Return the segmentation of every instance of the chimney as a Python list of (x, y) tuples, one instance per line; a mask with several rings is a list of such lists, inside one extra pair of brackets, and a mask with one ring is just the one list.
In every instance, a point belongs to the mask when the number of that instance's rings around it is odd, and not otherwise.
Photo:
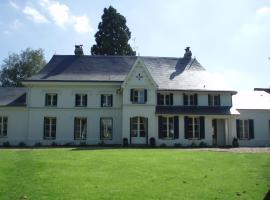
[(80, 56), (84, 55), (82, 46), (84, 45), (75, 45), (75, 49), (74, 52), (76, 56)]
[(190, 47), (186, 47), (184, 57), (185, 59), (190, 60), (192, 57), (192, 52), (190, 51)]

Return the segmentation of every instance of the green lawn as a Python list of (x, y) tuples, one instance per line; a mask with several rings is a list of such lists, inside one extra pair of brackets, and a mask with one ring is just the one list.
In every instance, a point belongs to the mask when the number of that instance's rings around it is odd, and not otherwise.
[(6, 150), (0, 149), (0, 200), (14, 200), (21, 199), (25, 195), (28, 199), (37, 200), (50, 199), (54, 200), (101, 199), (156, 199), (203, 199), (208, 200), (213, 199), (225, 199), (262, 200), (270, 187), (270, 154), (264, 153), (248, 154), (221, 152), (206, 152), (169, 149), (104, 149), (92, 150), (65, 148), (54, 149), (18, 150)]

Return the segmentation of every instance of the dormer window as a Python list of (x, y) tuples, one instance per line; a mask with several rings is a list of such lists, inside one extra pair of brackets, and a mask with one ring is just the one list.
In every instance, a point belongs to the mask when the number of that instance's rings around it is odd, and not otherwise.
[(158, 93), (157, 96), (157, 104), (160, 105), (173, 105), (173, 95), (172, 93), (168, 94), (166, 94)]
[(145, 104), (147, 100), (147, 90), (145, 89), (131, 89), (130, 94), (130, 101), (135, 104)]
[(76, 94), (75, 97), (75, 106), (78, 107), (86, 107), (87, 105), (87, 94)]
[(55, 93), (47, 93), (45, 96), (45, 106), (47, 106), (56, 107), (57, 105), (57, 94)]
[(208, 105), (211, 106), (220, 106), (220, 95), (218, 94), (208, 94)]
[(198, 105), (197, 98), (197, 94), (195, 93), (191, 94), (183, 94), (183, 101), (184, 105), (189, 106), (194, 106)]

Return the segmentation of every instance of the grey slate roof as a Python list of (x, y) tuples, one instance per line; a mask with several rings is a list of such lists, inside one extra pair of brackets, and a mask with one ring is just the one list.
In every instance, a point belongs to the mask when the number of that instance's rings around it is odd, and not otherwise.
[[(137, 56), (86, 56), (64, 55), (54, 55), (47, 65), (37, 74), (27, 79), (26, 81), (66, 81), (64, 82), (102, 81), (123, 82), (137, 59)], [(189, 60), (182, 58), (158, 57), (140, 57), (145, 64), (151, 75), (158, 85), (159, 90), (205, 90), (224, 91), (233, 91), (221, 82), (219, 78), (205, 70), (197, 60), (193, 58)]]
[(181, 114), (208, 115), (230, 115), (232, 114), (230, 110), (232, 108), (228, 106), (215, 107), (203, 106), (156, 106), (156, 114)]
[(18, 107), (22, 106), (22, 107), (26, 106), (26, 88), (16, 88), (4, 87), (0, 87), (0, 106), (13, 106)]

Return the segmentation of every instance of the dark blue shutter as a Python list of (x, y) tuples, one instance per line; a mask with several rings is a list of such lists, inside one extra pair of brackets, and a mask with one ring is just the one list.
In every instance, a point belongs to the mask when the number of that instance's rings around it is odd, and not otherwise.
[(249, 119), (249, 139), (254, 139), (254, 120), (253, 119)]
[(203, 116), (201, 116), (200, 119), (200, 139), (204, 139), (205, 137), (205, 121)]
[(133, 102), (133, 99), (134, 89), (130, 89), (130, 101)]
[(83, 105), (87, 106), (87, 94), (84, 95), (84, 100), (85, 104)]
[(208, 106), (211, 106), (211, 96), (212, 95), (208, 94)]
[(103, 106), (104, 100), (104, 96), (105, 95), (101, 94), (101, 101), (100, 104), (102, 108)]
[(194, 94), (194, 105), (198, 105), (198, 95), (196, 94)]
[(163, 138), (162, 135), (162, 116), (158, 116), (158, 123), (159, 131), (158, 129), (159, 137), (159, 138)]
[(111, 103), (111, 107), (113, 107), (113, 95), (110, 95), (111, 102), (109, 103)]
[(238, 118), (236, 121), (236, 128), (237, 134), (237, 138), (240, 138), (240, 121)]
[(220, 97), (220, 93), (218, 96), (218, 106), (222, 105), (221, 104)]
[(157, 93), (157, 104), (160, 105), (161, 104), (160, 99), (160, 93)]
[(146, 103), (147, 101), (147, 89), (145, 89), (144, 92), (144, 97)]
[(48, 94), (46, 94), (45, 97), (45, 104), (47, 107), (48, 103)]
[(129, 141), (130, 139), (130, 145), (131, 143), (131, 136), (132, 132), (131, 134), (132, 130), (132, 118), (130, 118), (130, 135), (129, 139), (130, 137)]
[(179, 120), (178, 116), (174, 116), (174, 138), (177, 139), (179, 138)]
[(173, 105), (173, 93), (170, 93), (170, 105)]
[(188, 105), (188, 96), (185, 94), (183, 94), (183, 103), (184, 105)]
[[(46, 136), (46, 128), (47, 118), (44, 117), (44, 126), (43, 135), (44, 133), (43, 137), (45, 140)], [(47, 97), (47, 94), (46, 95)]]
[(184, 125), (185, 139), (189, 139), (189, 135), (188, 128), (189, 119), (186, 115), (184, 118)]

